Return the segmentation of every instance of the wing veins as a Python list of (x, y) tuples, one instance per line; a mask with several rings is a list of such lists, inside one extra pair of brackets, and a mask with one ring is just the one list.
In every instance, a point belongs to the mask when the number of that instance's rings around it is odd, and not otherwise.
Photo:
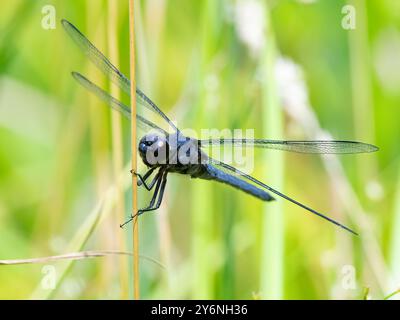
[(379, 149), (373, 145), (355, 141), (337, 140), (323, 140), (303, 141), (301, 140), (297, 141), (293, 140), (291, 141), (279, 140), (257, 139), (221, 139), (214, 139), (200, 140), (198, 144), (202, 147), (220, 145), (228, 145), (250, 147), (271, 149), (278, 150), (301, 153), (330, 154), (344, 154), (365, 153), (374, 152)]
[[(81, 50), (98, 69), (102, 72), (113, 82), (118, 86), (126, 93), (130, 96), (130, 88), (131, 84), (130, 80), (109, 61), (107, 57), (105, 57), (103, 53), (95, 47), (93, 43), (88, 40), (85, 35), (80, 32), (75, 26), (65, 19), (62, 19), (62, 25), (68, 34)], [(136, 91), (138, 102), (143, 106), (156, 113), (164, 119), (175, 131), (179, 132), (179, 129), (174, 124), (157, 106), (154, 102), (143, 93), (140, 89), (136, 87)]]
[[(107, 92), (99, 87), (95, 84), (79, 73), (73, 71), (72, 74), (73, 78), (81, 85), (89, 91), (95, 95), (101, 100), (107, 104), (113, 109), (119, 112), (129, 119), (131, 118), (131, 109), (126, 105), (121, 102), (117, 99), (112, 96)], [(144, 126), (145, 130), (149, 130), (154, 129), (161, 132), (165, 135), (167, 135), (166, 131), (162, 129), (152, 122), (139, 115), (136, 115), (136, 119), (139, 121), (138, 125)]]

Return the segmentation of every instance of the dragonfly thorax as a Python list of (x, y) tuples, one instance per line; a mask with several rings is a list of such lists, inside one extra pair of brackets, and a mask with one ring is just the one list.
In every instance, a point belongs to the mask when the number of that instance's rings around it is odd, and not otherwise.
[(159, 134), (152, 133), (146, 135), (140, 140), (138, 148), (140, 156), (147, 167), (156, 167), (164, 165), (168, 165), (170, 169), (177, 166), (194, 165), (202, 163), (206, 158), (205, 154), (198, 148), (198, 140), (178, 135), (170, 135), (166, 136)]

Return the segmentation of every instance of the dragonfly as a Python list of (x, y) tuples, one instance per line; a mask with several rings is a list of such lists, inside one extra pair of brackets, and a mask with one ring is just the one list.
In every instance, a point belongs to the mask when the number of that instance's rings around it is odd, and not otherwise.
[[(310, 141), (255, 139), (197, 139), (183, 135), (181, 131), (153, 101), (142, 91), (136, 86), (136, 97), (138, 104), (158, 116), (168, 127), (168, 131), (162, 128), (147, 118), (138, 114), (136, 115), (137, 125), (147, 132), (140, 140), (138, 146), (138, 152), (144, 164), (148, 167), (148, 171), (142, 175), (132, 170), (131, 173), (138, 177), (138, 187), (143, 186), (149, 191), (153, 191), (151, 199), (147, 206), (130, 215), (129, 219), (120, 226), (122, 227), (141, 214), (159, 209), (163, 199), (167, 183), (167, 176), (171, 173), (183, 174), (195, 178), (219, 182), (235, 188), (266, 202), (275, 200), (272, 194), (282, 198), (331, 223), (357, 236), (357, 232), (328, 216), (309, 207), (235, 167), (227, 163), (208, 156), (204, 148), (224, 145), (281, 150), (290, 152), (320, 154), (350, 154), (375, 152), (379, 149), (374, 145), (355, 141), (335, 140), (314, 140)], [(71, 23), (64, 19), (61, 22), (66, 32), (90, 61), (107, 77), (125, 93), (130, 95), (131, 81), (109, 61), (103, 53), (81, 32)], [(81, 85), (113, 109), (118, 111), (127, 118), (131, 118), (131, 108), (114, 97), (78, 72), (72, 72), (73, 78)]]

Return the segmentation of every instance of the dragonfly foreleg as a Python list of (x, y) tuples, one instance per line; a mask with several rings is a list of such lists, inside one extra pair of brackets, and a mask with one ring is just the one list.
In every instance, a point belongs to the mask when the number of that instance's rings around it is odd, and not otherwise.
[[(127, 221), (120, 225), (121, 228), (131, 221), (137, 216), (141, 215), (143, 213), (148, 211), (152, 211), (158, 209), (160, 206), (164, 192), (166, 183), (166, 177), (167, 173), (166, 172), (165, 174), (163, 170), (160, 170), (157, 174), (155, 178), (155, 179), (151, 182), (156, 181), (156, 187), (151, 200), (148, 206), (142, 209), (138, 210), (138, 211), (135, 215), (131, 215), (131, 216)], [(156, 206), (154, 206), (155, 203), (157, 199), (158, 196), (158, 200)]]
[(139, 186), (144, 185), (147, 190), (150, 191), (154, 186), (157, 180), (157, 174), (155, 177), (149, 185), (145, 181), (149, 178), (156, 168), (152, 168), (146, 172), (143, 176), (133, 170), (131, 170), (131, 173), (138, 177), (140, 179), (137, 181), (137, 185)]
[[(138, 211), (134, 217), (137, 216), (138, 216), (146, 212), (154, 211), (158, 209), (159, 209), (160, 205), (161, 205), (167, 181), (167, 173), (164, 173), (162, 176), (161, 181), (161, 185), (160, 190), (158, 194), (158, 199), (156, 204), (154, 207), (154, 202), (152, 203), (147, 207), (143, 209), (138, 210)], [(154, 196), (152, 200), (156, 198)]]

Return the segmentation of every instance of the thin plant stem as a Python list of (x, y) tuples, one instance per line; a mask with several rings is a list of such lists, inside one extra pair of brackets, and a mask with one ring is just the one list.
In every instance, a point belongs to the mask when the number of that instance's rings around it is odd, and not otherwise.
[[(107, 174), (108, 173), (106, 156), (107, 152), (107, 143), (109, 138), (106, 130), (103, 129), (106, 127), (106, 108), (99, 108), (99, 100), (94, 96), (89, 94), (89, 125), (90, 140), (91, 148), (93, 153), (92, 162), (95, 179), (96, 196), (99, 197), (104, 191), (108, 183)], [(90, 7), (87, 14), (87, 19), (88, 23), (89, 29), (93, 28), (93, 32), (96, 36), (94, 38), (96, 43), (100, 43), (104, 42), (104, 22), (95, 20), (97, 16), (97, 12), (100, 12), (102, 6), (96, 5)], [(95, 67), (91, 63), (88, 67), (88, 73), (90, 77), (95, 77)]]
[[(388, 285), (390, 289), (393, 285), (393, 284), (397, 285), (400, 281), (400, 252), (399, 248), (400, 242), (400, 232), (397, 230), (400, 230), (400, 173), (398, 178), (396, 194), (394, 206), (393, 219), (391, 231), (390, 247), (389, 256), (389, 262), (390, 276)], [(398, 171), (400, 172), (400, 166)]]
[[(276, 201), (276, 203), (265, 205), (262, 227), (261, 265), (260, 286), (263, 298), (272, 299), (281, 299), (283, 296), (283, 270), (284, 228), (283, 205), (282, 201)], [(266, 42), (262, 59), (263, 76), (264, 80), (263, 97), (262, 95), (264, 114), (263, 118), (264, 136), (268, 137), (278, 138), (283, 136), (283, 115), (279, 103), (279, 99), (275, 74), (276, 67), (277, 51), (274, 34), (269, 15), (268, 7), (265, 4), (266, 30)], [(278, 189), (282, 191), (284, 176), (284, 157), (283, 153), (267, 154), (270, 165), (268, 176), (268, 181)]]
[[(166, 27), (165, 22), (168, 4), (168, 0), (151, 0), (146, 2), (143, 11), (143, 15), (137, 13), (141, 13), (140, 2), (137, 3), (136, 12), (136, 36), (138, 63), (140, 67), (137, 78), (138, 83), (142, 83), (146, 89), (157, 97), (160, 92), (160, 86), (158, 82), (160, 69), (159, 65), (161, 61), (160, 56), (162, 57), (163, 50), (165, 46), (163, 42), (166, 37)], [(157, 224), (160, 257), (160, 261), (167, 266), (168, 272), (164, 273), (159, 285), (161, 288), (162, 296), (157, 298), (171, 298), (171, 288), (175, 267), (171, 267), (172, 259), (172, 251), (171, 234), (169, 218), (167, 210), (168, 206), (168, 192), (166, 192), (156, 220)], [(179, 117), (171, 117), (176, 121)], [(171, 115), (171, 109), (167, 112)]]
[(397, 289), (397, 290), (388, 295), (384, 297), (384, 300), (388, 300), (394, 296), (400, 293), (400, 289)]
[[(122, 186), (122, 182), (118, 178), (123, 166), (123, 142), (122, 131), (121, 114), (112, 109), (111, 114), (112, 147), (112, 153), (114, 177), (117, 190), (117, 197), (115, 215), (116, 220), (123, 221), (125, 215), (124, 194)], [(108, 49), (110, 60), (117, 65), (119, 65), (118, 52), (118, 27), (118, 2), (108, 0)], [(128, 261), (126, 256), (120, 255), (119, 258), (119, 275), (121, 295), (120, 294), (121, 299), (128, 299), (129, 290), (128, 281)], [(118, 232), (117, 238), (119, 250), (126, 251), (125, 232)], [(111, 95), (119, 99), (120, 95), (120, 91), (118, 87), (111, 84), (110, 91), (111, 91)], [(114, 225), (119, 225), (115, 223)]]
[(362, 299), (364, 300), (368, 300), (369, 298), (370, 288), (368, 287), (367, 286), (364, 290)]
[[(193, 225), (192, 247), (193, 256), (192, 258), (193, 268), (192, 299), (212, 299), (214, 296), (214, 275), (211, 263), (209, 248), (212, 246), (212, 235), (213, 219), (212, 208), (213, 196), (210, 190), (210, 186), (203, 183), (195, 183), (191, 188), (192, 197), (191, 202), (192, 225)], [(215, 41), (213, 37), (215, 34), (215, 20), (212, 15), (216, 13), (217, 5), (217, 1), (207, 0), (202, 3), (202, 12), (203, 16), (202, 25), (200, 71), (200, 76), (202, 80), (206, 78), (210, 61), (212, 58), (212, 49), (215, 45)], [(198, 101), (196, 107), (192, 109), (196, 114), (196, 122), (199, 124), (209, 123), (210, 119), (205, 111), (206, 106), (207, 92), (202, 90), (202, 95)]]
[[(136, 172), (137, 164), (136, 139), (137, 139), (136, 124), (136, 95), (135, 64), (135, 31), (134, 0), (129, 0), (130, 44), (130, 67), (131, 89), (131, 137), (132, 159), (132, 169)], [(133, 295), (135, 300), (140, 299), (139, 276), (139, 250), (138, 217), (137, 214), (133, 221), (133, 250), (134, 254), (133, 261), (133, 286), (134, 290)], [(137, 177), (133, 173), (132, 178), (132, 208), (134, 215), (137, 211)]]
[[(89, 127), (89, 135), (90, 147), (92, 156), (91, 161), (91, 167), (93, 171), (95, 192), (96, 199), (99, 199), (106, 189), (109, 183), (110, 174), (108, 156), (108, 148), (110, 136), (107, 129), (107, 108), (99, 108), (99, 100), (93, 95), (88, 95)], [(105, 23), (104, 19), (98, 19), (98, 16), (102, 9), (101, 1), (91, 4), (87, 3), (86, 6), (91, 9), (86, 11), (87, 25), (88, 32), (93, 34), (93, 38), (94, 42), (100, 45), (105, 43)], [(114, 273), (114, 266), (110, 261), (106, 261), (99, 265), (99, 271), (97, 275), (100, 290), (106, 290), (110, 285), (112, 281), (111, 277)], [(104, 248), (111, 247), (113, 238), (108, 236), (111, 223), (105, 223), (100, 226), (98, 231), (99, 241)], [(87, 68), (88, 77), (92, 78), (96, 78), (96, 70), (94, 65), (88, 63)], [(100, 78), (98, 82), (102, 86), (104, 83), (104, 79)]]
[[(0, 260), (0, 265), (6, 266), (7, 265), (14, 265), (37, 264), (42, 264), (59, 261), (66, 260), (79, 260), (95, 258), (113, 256), (133, 256), (133, 253), (131, 252), (112, 250), (91, 250), (87, 251), (74, 252), (58, 255), (49, 256), (45, 257), (32, 258), (18, 259), (14, 259)], [(158, 261), (150, 257), (140, 255), (142, 256), (139, 257), (153, 263), (163, 269), (165, 269), (164, 265)]]
[[(368, 38), (368, 21), (366, 4), (364, 0), (353, 0), (349, 3), (354, 6), (357, 11), (356, 28), (348, 33), (351, 78), (353, 111), (354, 115), (354, 125), (356, 138), (360, 140), (365, 140), (370, 143), (374, 143), (375, 137), (375, 130), (372, 92), (370, 62)], [(358, 176), (358, 186), (362, 186), (367, 181), (377, 175), (377, 169), (376, 160), (373, 156), (369, 158), (358, 158), (356, 169)]]

